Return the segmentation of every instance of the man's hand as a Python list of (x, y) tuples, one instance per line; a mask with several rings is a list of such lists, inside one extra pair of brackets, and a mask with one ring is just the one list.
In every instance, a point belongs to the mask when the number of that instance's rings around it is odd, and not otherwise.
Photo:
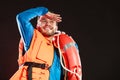
[(62, 17), (58, 14), (52, 13), (53, 12), (48, 12), (48, 13), (44, 15), (46, 17), (57, 22), (61, 22), (62, 21)]

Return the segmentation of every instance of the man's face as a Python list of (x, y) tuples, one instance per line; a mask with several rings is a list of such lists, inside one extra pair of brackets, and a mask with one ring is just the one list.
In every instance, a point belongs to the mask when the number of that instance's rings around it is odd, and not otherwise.
[(54, 34), (57, 30), (58, 26), (57, 27), (57, 22), (53, 20), (49, 19), (45, 16), (41, 16), (40, 19), (39, 17), (37, 22), (38, 30), (45, 36), (49, 36), (47, 37), (54, 35)]

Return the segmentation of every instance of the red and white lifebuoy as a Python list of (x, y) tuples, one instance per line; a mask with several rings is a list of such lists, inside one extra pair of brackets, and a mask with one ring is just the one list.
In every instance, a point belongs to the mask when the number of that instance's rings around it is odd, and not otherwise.
[[(65, 34), (60, 34), (58, 37), (57, 41), (58, 45), (57, 43), (60, 54), (60, 56), (61, 64), (64, 69), (68, 71), (68, 75), (67, 73), (68, 77), (68, 80), (83, 80), (81, 79), (82, 77), (82, 71), (80, 58), (79, 53), (79, 51), (75, 45), (76, 44), (74, 40), (69, 36)], [(65, 66), (64, 66), (62, 62), (62, 58), (63, 58)]]

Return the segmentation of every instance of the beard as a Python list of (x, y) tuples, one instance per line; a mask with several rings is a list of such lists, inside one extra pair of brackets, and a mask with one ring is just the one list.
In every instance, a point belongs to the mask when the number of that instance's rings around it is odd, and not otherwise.
[(56, 31), (52, 30), (47, 30), (49, 31), (41, 31), (41, 33), (45, 36), (49, 36), (47, 37), (52, 36), (54, 35)]
[(44, 36), (48, 37), (52, 36), (56, 33), (57, 29), (57, 27), (53, 28), (49, 29), (51, 28), (45, 28), (37, 27), (37, 30), (41, 32)]

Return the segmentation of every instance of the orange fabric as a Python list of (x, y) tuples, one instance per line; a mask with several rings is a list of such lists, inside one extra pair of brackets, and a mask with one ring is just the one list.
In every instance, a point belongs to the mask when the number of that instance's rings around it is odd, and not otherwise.
[[(21, 56), (22, 51), (21, 50), (23, 49), (20, 49), (20, 53), (18, 54), (20, 55), (18, 61), (19, 65), (20, 65), (26, 62), (30, 62), (43, 63), (48, 64), (50, 67), (52, 64), (53, 59), (54, 53), (53, 55), (54, 51), (53, 44), (44, 37), (39, 31), (35, 29), (34, 32), (33, 38), (31, 42), (30, 48), (28, 50), (25, 54), (24, 56)], [(49, 71), (45, 69), (38, 68), (34, 68), (32, 69), (32, 73), (33, 77), (32, 75), (33, 80), (49, 80)], [(21, 66), (18, 70), (10, 79), (11, 80), (27, 80), (27, 66)]]
[(23, 58), (22, 53), (23, 55), (23, 51), (24, 47), (23, 49), (24, 45), (22, 39), (20, 39), (19, 45), (18, 49), (19, 49), (18, 61), (18, 65), (21, 66), (23, 63)]

